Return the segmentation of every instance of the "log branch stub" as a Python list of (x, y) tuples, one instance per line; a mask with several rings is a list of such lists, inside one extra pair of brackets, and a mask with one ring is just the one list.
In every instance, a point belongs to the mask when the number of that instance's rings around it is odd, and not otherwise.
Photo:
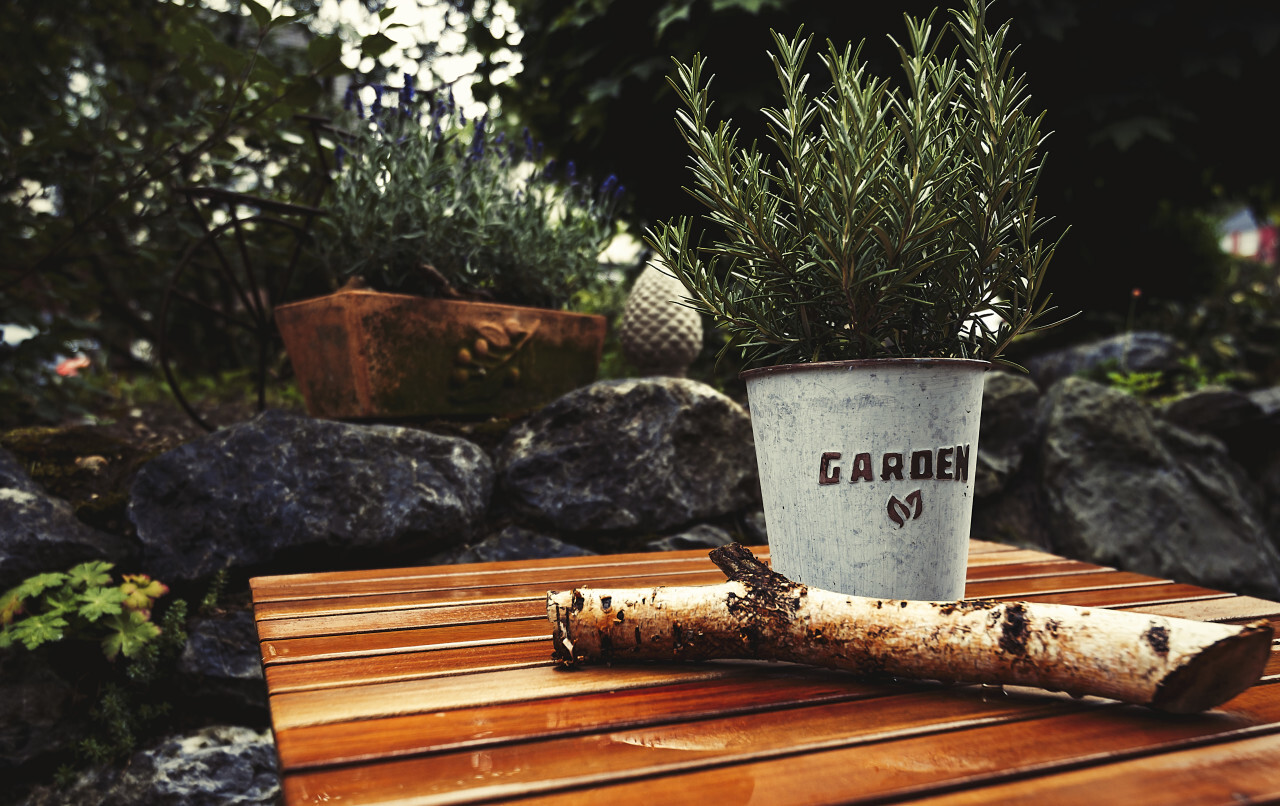
[(581, 663), (729, 659), (779, 660), (846, 670), (855, 674), (976, 683), (1024, 685), (1115, 699), (1177, 713), (1198, 712), (1225, 702), (1257, 681), (1270, 655), (1273, 630), (1265, 621), (1238, 627), (1113, 610), (1021, 602), (969, 601), (939, 602), (869, 599), (806, 587), (770, 570), (741, 545), (716, 548), (710, 558), (730, 579), (720, 585), (596, 590), (584, 588), (548, 593), (547, 612), (553, 627), (553, 658), (567, 668)]

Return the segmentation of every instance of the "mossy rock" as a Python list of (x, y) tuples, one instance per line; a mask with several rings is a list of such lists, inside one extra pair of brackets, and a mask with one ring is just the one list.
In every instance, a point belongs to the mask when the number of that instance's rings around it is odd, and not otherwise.
[(18, 458), (32, 478), (50, 494), (70, 502), (80, 520), (102, 531), (123, 536), (132, 535), (133, 528), (126, 514), (129, 488), (137, 471), (160, 451), (139, 448), (94, 426), (28, 427), (0, 433), (0, 445)]

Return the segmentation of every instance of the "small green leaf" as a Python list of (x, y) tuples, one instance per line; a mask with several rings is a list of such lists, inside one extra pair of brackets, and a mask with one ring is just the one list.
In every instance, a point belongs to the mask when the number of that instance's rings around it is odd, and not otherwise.
[(108, 660), (113, 660), (120, 654), (130, 658), (141, 650), (147, 643), (160, 635), (160, 629), (137, 612), (131, 611), (126, 613), (108, 616), (105, 623), (113, 631), (101, 642), (102, 649)]
[(94, 587), (80, 595), (81, 606), (78, 611), (79, 615), (92, 623), (105, 615), (118, 614), (122, 612), (122, 605), (126, 598), (125, 592), (119, 588), (109, 587)]
[(318, 36), (307, 45), (307, 58), (312, 68), (320, 68), (328, 65), (340, 59), (342, 48), (342, 40), (336, 36)]
[(68, 626), (68, 622), (56, 613), (48, 613), (29, 617), (15, 624), (12, 629), (13, 639), (21, 642), (29, 650), (34, 650), (42, 644), (61, 640), (64, 635), (64, 629)]
[(67, 582), (73, 587), (86, 588), (111, 584), (111, 577), (109, 571), (113, 568), (113, 564), (103, 561), (92, 561), (76, 565), (67, 572)]
[(692, 2), (685, 1), (667, 5), (658, 10), (657, 14), (655, 39), (661, 39), (668, 26), (678, 21), (689, 21)]
[(36, 575), (25, 580), (10, 592), (16, 594), (19, 598), (26, 599), (38, 596), (46, 590), (64, 584), (67, 580), (67, 574), (54, 572)]
[(361, 54), (377, 59), (376, 58), (387, 52), (395, 43), (392, 39), (381, 32), (364, 37), (361, 44)]
[(247, 7), (255, 23), (261, 28), (269, 26), (272, 20), (272, 15), (270, 10), (255, 0), (242, 0), (243, 4)]
[(739, 9), (752, 14), (758, 14), (763, 11), (781, 9), (785, 7), (785, 3), (774, 0), (712, 0), (712, 12), (717, 13), (732, 9)]
[(79, 608), (79, 598), (76, 592), (67, 586), (47, 591), (43, 600), (43, 605), (48, 613), (60, 614), (73, 612)]

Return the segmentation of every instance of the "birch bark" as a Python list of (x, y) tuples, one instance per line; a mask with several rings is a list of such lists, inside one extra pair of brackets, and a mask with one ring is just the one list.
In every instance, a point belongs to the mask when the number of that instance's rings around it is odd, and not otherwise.
[(847, 670), (863, 676), (889, 676), (962, 682), (1034, 686), (1079, 695), (1096, 695), (1176, 713), (1195, 713), (1225, 702), (1258, 680), (1270, 655), (1273, 630), (1265, 621), (1242, 626), (1208, 623), (1112, 610), (1037, 603), (980, 601), (940, 602), (868, 599), (805, 587), (771, 571), (744, 547), (736, 544), (715, 549), (710, 556), (730, 580), (715, 586), (598, 590), (583, 588), (548, 593), (547, 612), (553, 627), (554, 657), (562, 664), (749, 658), (779, 660)]

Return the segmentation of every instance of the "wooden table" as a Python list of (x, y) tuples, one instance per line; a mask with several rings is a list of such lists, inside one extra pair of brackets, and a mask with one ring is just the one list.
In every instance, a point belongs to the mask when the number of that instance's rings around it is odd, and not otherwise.
[[(1093, 698), (1081, 700), (1030, 690), (904, 682), (864, 682), (840, 673), (776, 663), (732, 662), (560, 670), (551, 665), (544, 592), (583, 584), (618, 587), (718, 583), (724, 578), (701, 551), (256, 578), (251, 582), (286, 803), (413, 804), (500, 802), (655, 806), (872, 802), (955, 803), (1240, 803), (1280, 797), (1280, 655), (1274, 654), (1261, 683), (1210, 714), (1175, 717)], [(976, 540), (970, 551), (967, 596), (1110, 607), (1213, 621), (1280, 620), (1280, 605)]]

